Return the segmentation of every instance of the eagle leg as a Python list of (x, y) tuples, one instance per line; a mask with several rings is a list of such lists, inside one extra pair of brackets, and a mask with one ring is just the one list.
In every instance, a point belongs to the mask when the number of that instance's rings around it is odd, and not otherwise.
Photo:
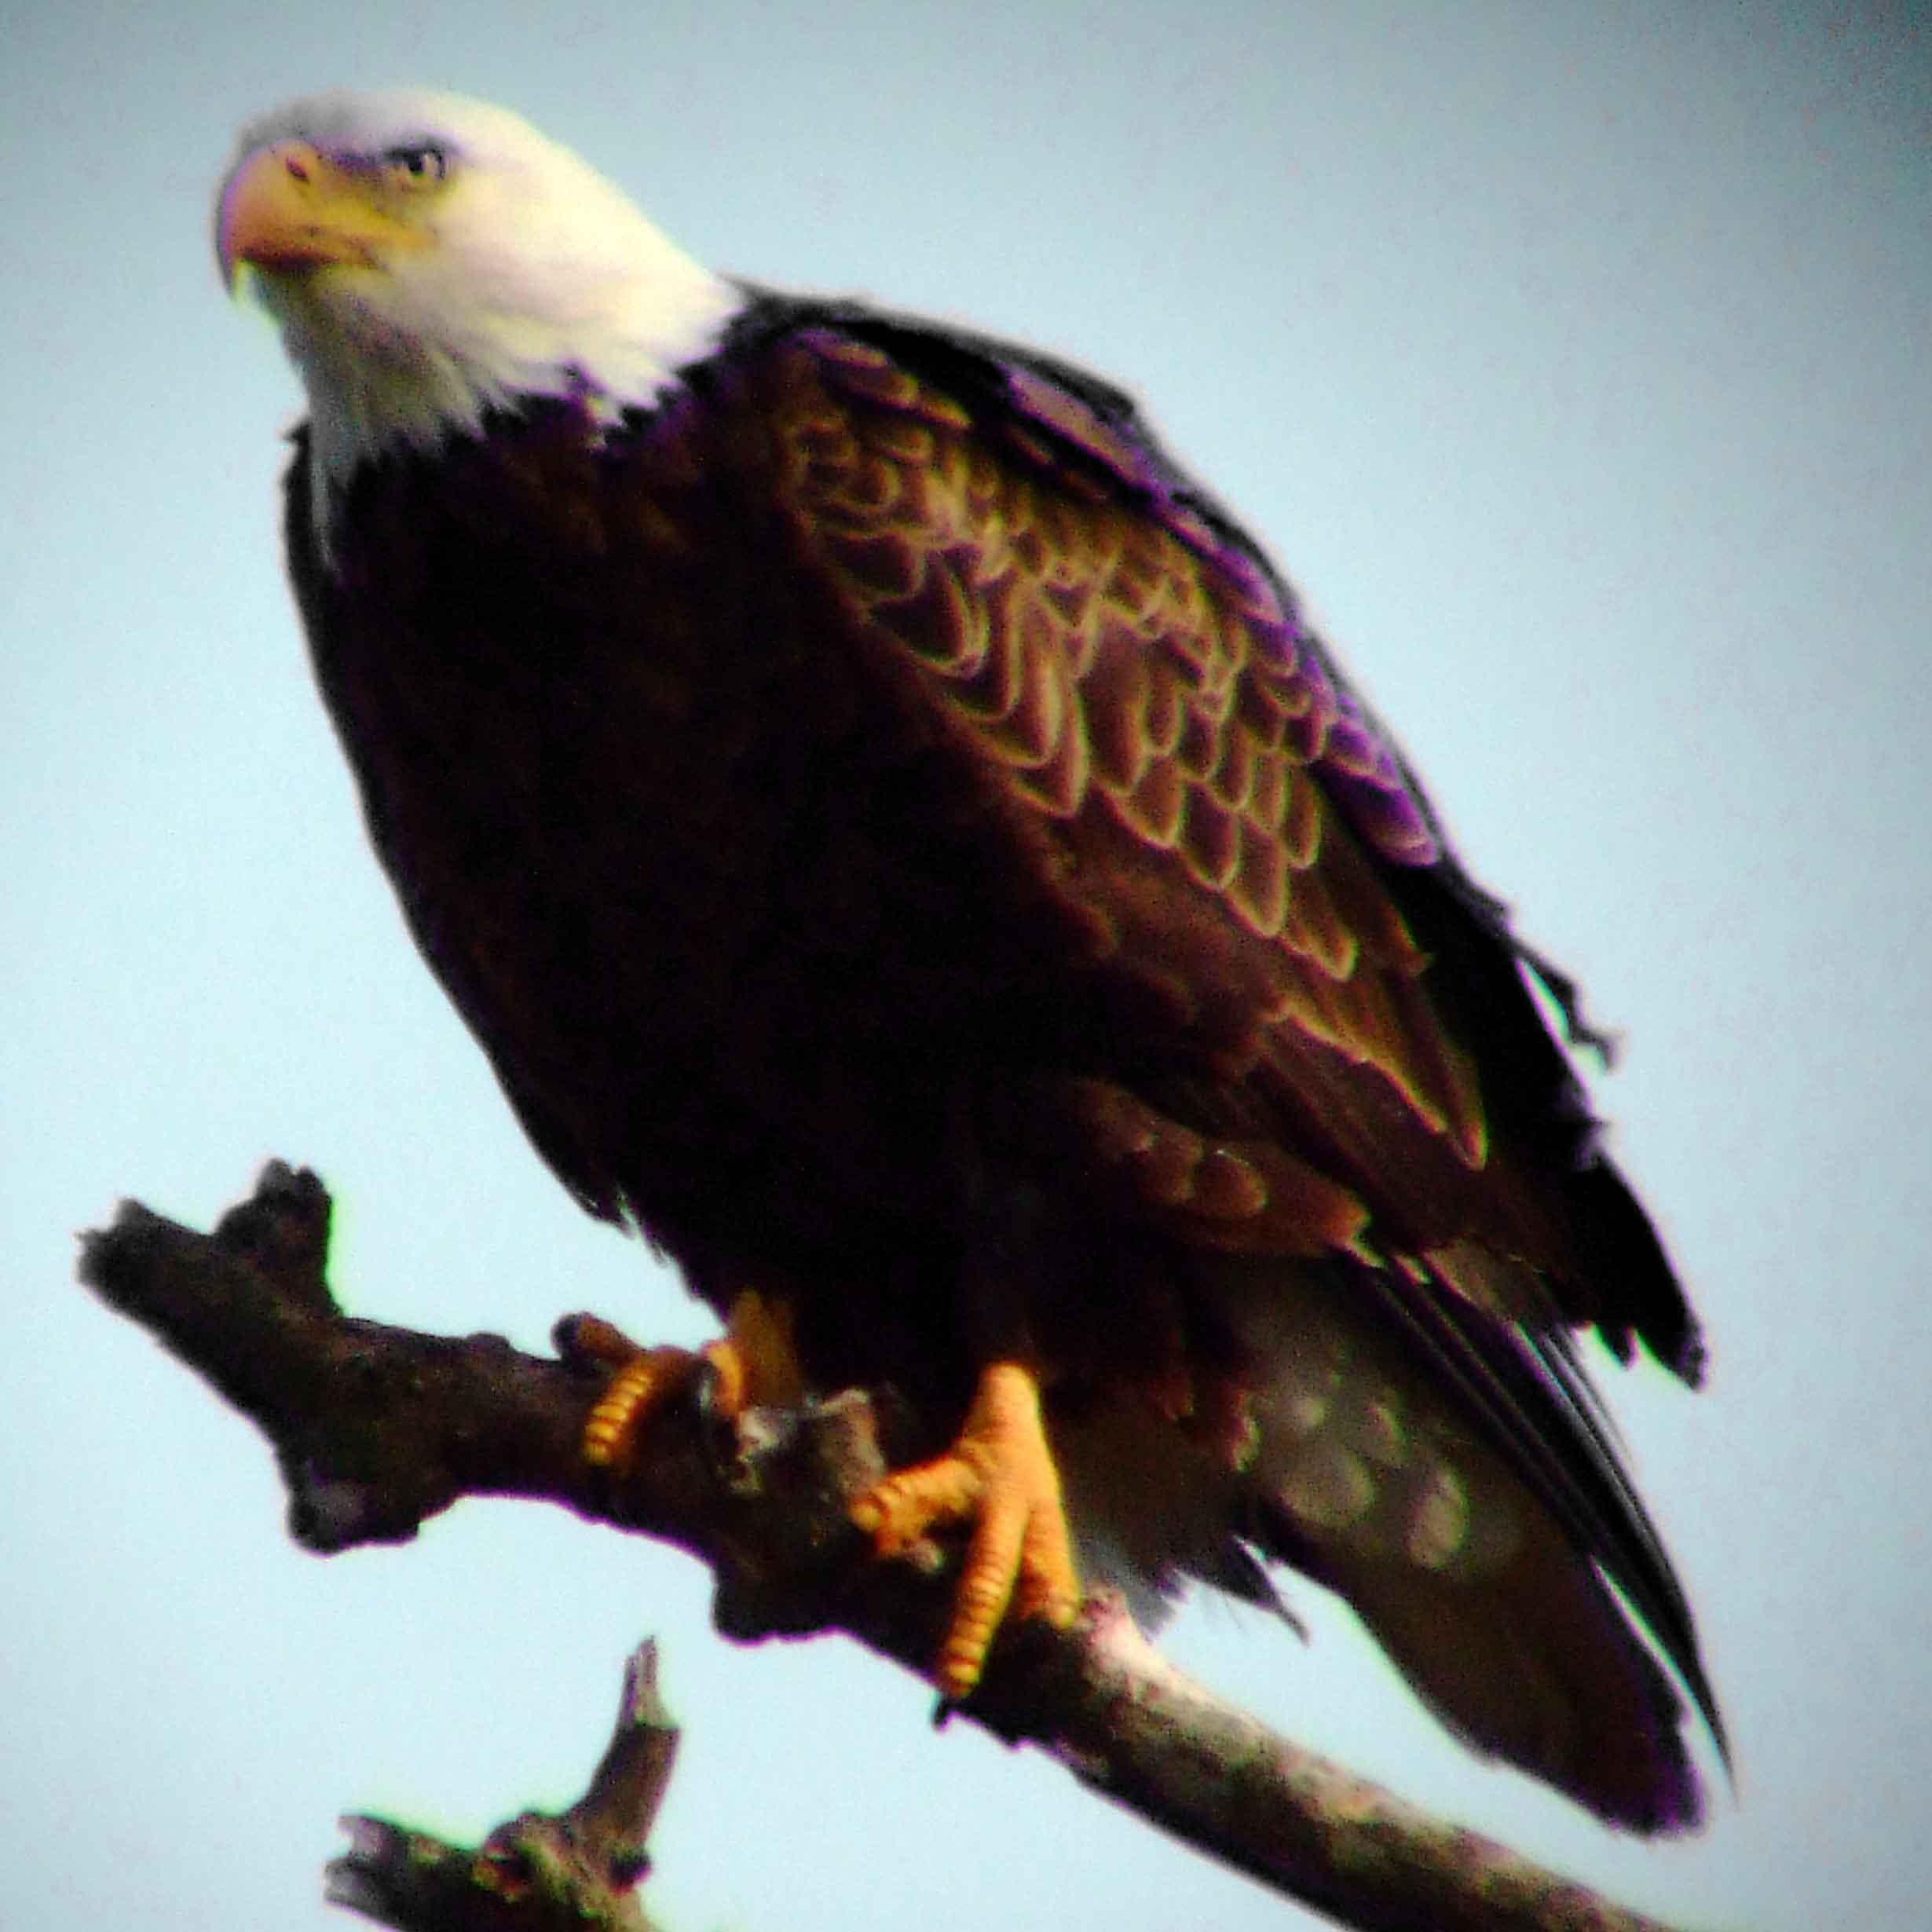
[(1019, 1618), (1041, 1617), (1059, 1629), (1071, 1625), (1082, 1594), (1073, 1559), (1058, 1472), (1044, 1433), (1037, 1378), (1023, 1363), (1007, 1359), (990, 1363), (981, 1374), (974, 1399), (957, 1442), (944, 1455), (887, 1477), (851, 1506), (854, 1523), (873, 1537), (877, 1555), (886, 1558), (906, 1550), (935, 1527), (971, 1521), (974, 1528), (956, 1594), (953, 1617), (939, 1654), (935, 1677), (945, 1696), (964, 1699), (979, 1682), (993, 1637), (1011, 1609)]
[(704, 1397), (712, 1415), (728, 1423), (757, 1403), (789, 1406), (797, 1402), (803, 1384), (793, 1352), (789, 1308), (751, 1290), (736, 1297), (727, 1315), (726, 1334), (694, 1352), (673, 1346), (642, 1348), (609, 1323), (593, 1316), (577, 1317), (572, 1325), (570, 1345), (575, 1354), (609, 1364), (614, 1373), (586, 1419), (580, 1440), (583, 1459), (596, 1468), (622, 1468), (643, 1425), (653, 1412), (709, 1373)]

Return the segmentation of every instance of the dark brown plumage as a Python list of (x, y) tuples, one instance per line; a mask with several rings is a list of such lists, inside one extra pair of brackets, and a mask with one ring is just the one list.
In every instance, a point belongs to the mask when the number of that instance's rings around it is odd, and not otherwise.
[[(1076, 1446), (1122, 1399), (1144, 1405), (1224, 1513), (1134, 1553), (1239, 1580), (1234, 1536), (1339, 1587), (1448, 1720), (1626, 1824), (1680, 1823), (1694, 1802), (1670, 1689), (1592, 1572), (1601, 1562), (1708, 1700), (1681, 1596), (1594, 1419), (1565, 1336), (1579, 1322), (1695, 1371), (1695, 1330), (1648, 1224), (1593, 1142), (1580, 1089), (1535, 1008), (1498, 910), (1472, 887), (1257, 554), (1166, 466), (1116, 398), (1047, 365), (901, 323), (768, 300), (679, 396), (606, 445), (569, 403), (537, 403), (434, 456), (386, 459), (353, 481), (329, 566), (318, 554), (302, 452), (290, 472), (290, 557), (324, 688), (363, 785), (372, 831), (426, 955), (484, 1044), (533, 1141), (593, 1213), (635, 1218), (720, 1309), (746, 1284), (788, 1298), (816, 1382), (894, 1381), (950, 1427), (982, 1361), (1023, 1344), (1050, 1367), (1052, 1407)], [(1284, 1359), (1309, 1389), (1359, 1385), (1359, 1434), (1383, 1405), (1384, 1459), (1346, 1451), (1382, 1493), (1364, 1513), (1310, 1472), (1286, 1504), (1265, 1483)], [(1469, 1493), (1437, 1514), (1497, 1509), (1513, 1555), (1476, 1574), (1409, 1556), (1443, 1469)]]

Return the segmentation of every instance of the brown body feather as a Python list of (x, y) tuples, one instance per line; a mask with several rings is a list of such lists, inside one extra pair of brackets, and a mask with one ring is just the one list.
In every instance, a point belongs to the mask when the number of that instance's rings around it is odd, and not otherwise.
[[(1341, 1589), (1448, 1721), (1625, 1824), (1678, 1824), (1696, 1808), (1672, 1691), (1597, 1576), (1614, 1576), (1711, 1711), (1686, 1611), (1566, 1353), (1574, 1324), (1694, 1367), (1695, 1330), (1648, 1224), (1593, 1144), (1579, 1089), (1536, 1011), (1499, 915), (1436, 849), (1425, 808), (1358, 719), (1263, 563), (1097, 385), (952, 337), (769, 301), (668, 403), (606, 441), (569, 402), (538, 404), (433, 456), (386, 459), (352, 480), (321, 558), (299, 454), (288, 505), (292, 565), (323, 683), (413, 928), (547, 1159), (594, 1213), (634, 1217), (716, 1306), (748, 1285), (792, 1299), (806, 1365), (819, 1382), (896, 1381), (948, 1431), (984, 1360), (1019, 1350), (1044, 1362), (1070, 1493), (1141, 1569), (1244, 1579), (1235, 1536)], [(1134, 1520), (1119, 1472), (1149, 1458)]]

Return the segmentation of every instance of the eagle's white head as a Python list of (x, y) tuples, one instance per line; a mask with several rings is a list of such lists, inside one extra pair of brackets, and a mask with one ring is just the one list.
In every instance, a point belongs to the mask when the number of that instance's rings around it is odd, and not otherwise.
[(434, 448), (452, 433), (476, 428), (487, 410), (532, 395), (574, 395), (606, 419), (660, 396), (679, 368), (709, 350), (745, 296), (675, 248), (609, 181), (511, 112), (457, 95), (415, 92), (324, 93), (283, 108), (245, 128), (217, 204), (217, 252), (229, 284), (248, 281), (278, 322), (309, 392), (317, 483), (340, 482), (361, 459), (397, 447)]

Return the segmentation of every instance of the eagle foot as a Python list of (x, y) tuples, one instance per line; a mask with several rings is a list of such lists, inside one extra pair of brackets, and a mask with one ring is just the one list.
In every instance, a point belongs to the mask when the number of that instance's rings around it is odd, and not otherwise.
[(789, 1312), (783, 1304), (748, 1290), (735, 1297), (727, 1315), (726, 1334), (694, 1352), (673, 1346), (642, 1347), (609, 1323), (592, 1315), (573, 1317), (558, 1339), (565, 1352), (578, 1359), (611, 1368), (610, 1379), (587, 1418), (580, 1440), (582, 1458), (593, 1467), (622, 1471), (649, 1415), (690, 1390), (698, 1401), (708, 1422), (730, 1425), (754, 1403), (796, 1404), (802, 1384), (792, 1347)]
[(979, 1683), (994, 1637), (1008, 1616), (1042, 1619), (1056, 1628), (1069, 1627), (1078, 1615), (1082, 1594), (1072, 1556), (1057, 1469), (1044, 1435), (1037, 1378), (1023, 1364), (1005, 1360), (985, 1368), (958, 1440), (945, 1455), (887, 1476), (851, 1505), (851, 1517), (883, 1559), (904, 1553), (938, 1527), (969, 1522), (974, 1526), (934, 1675), (945, 1699), (964, 1700)]

